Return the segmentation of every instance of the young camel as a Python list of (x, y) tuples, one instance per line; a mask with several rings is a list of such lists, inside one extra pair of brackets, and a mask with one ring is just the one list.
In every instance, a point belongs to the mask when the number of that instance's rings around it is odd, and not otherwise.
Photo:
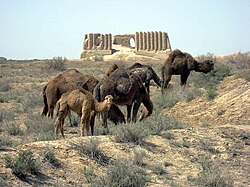
[(89, 91), (75, 89), (75, 90), (68, 92), (67, 92), (63, 94), (58, 102), (59, 106), (57, 117), (55, 124), (55, 131), (56, 137), (60, 128), (61, 133), (64, 139), (64, 133), (63, 129), (64, 121), (66, 117), (70, 110), (74, 111), (75, 112), (79, 115), (81, 116), (81, 136), (84, 136), (84, 130), (86, 127), (87, 135), (89, 135), (89, 131), (91, 114), (92, 111), (97, 112), (105, 112), (109, 110), (113, 102), (113, 97), (110, 95), (105, 96), (104, 101), (102, 102), (97, 102)]

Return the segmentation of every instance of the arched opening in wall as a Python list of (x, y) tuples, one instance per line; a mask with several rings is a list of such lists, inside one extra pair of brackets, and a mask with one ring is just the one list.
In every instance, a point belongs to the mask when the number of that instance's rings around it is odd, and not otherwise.
[(135, 46), (135, 42), (134, 38), (131, 38), (129, 41), (131, 47), (134, 48)]

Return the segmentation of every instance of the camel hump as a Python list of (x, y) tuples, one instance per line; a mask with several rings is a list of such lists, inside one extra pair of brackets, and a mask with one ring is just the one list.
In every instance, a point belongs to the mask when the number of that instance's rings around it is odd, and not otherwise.
[(128, 94), (132, 86), (132, 81), (131, 83), (130, 79), (124, 78), (122, 77), (118, 80), (117, 81), (116, 90), (121, 93), (126, 94)]

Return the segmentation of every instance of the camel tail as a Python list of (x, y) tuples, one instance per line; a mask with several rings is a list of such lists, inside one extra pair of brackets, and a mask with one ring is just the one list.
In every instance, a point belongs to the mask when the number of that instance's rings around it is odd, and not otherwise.
[(47, 97), (45, 92), (47, 87), (47, 86), (48, 85), (44, 86), (43, 91), (43, 96), (44, 106), (43, 110), (42, 115), (46, 116), (48, 112), (48, 108)]

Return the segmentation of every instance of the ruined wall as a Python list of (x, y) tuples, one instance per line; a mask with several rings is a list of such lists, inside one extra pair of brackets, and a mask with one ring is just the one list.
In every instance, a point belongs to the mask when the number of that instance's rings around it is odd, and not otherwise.
[(135, 39), (135, 36), (132, 34), (126, 34), (124, 35), (115, 35), (113, 40), (113, 44), (121, 45), (127, 47), (132, 47), (130, 43), (130, 39), (132, 38)]
[(170, 40), (169, 42), (168, 34), (160, 31), (161, 32), (136, 32), (135, 35), (135, 50), (136, 52), (141, 51), (171, 51)]
[[(167, 33), (159, 31), (160, 32), (136, 32), (135, 34), (115, 35), (113, 40), (113, 44), (117, 44), (128, 47), (132, 47), (130, 43), (132, 37), (134, 39), (135, 51), (136, 54), (147, 55), (151, 55), (155, 53), (161, 53), (163, 54), (169, 51), (171, 51), (171, 47), (169, 38)], [(85, 34), (84, 38), (83, 47), (84, 50), (81, 55), (81, 58), (83, 58), (96, 55), (108, 55), (112, 54), (113, 50), (112, 49), (112, 36), (111, 34), (89, 33), (90, 34)]]
[(89, 56), (98, 55), (105, 55), (112, 54), (112, 35), (110, 34), (91, 33), (90, 33), (89, 34), (85, 34), (84, 39), (83, 48), (84, 50), (81, 55), (81, 58), (84, 58)]

